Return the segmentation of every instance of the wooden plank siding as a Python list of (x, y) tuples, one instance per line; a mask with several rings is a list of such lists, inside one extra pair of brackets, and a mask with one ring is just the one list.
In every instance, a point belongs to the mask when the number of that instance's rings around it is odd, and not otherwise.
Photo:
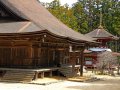
[(69, 43), (66, 42), (66, 40), (60, 38), (54, 37), (53, 36), (48, 34), (36, 36), (34, 34), (32, 35), (36, 37), (27, 37), (22, 35), (18, 37), (14, 36), (10, 38), (11, 37), (4, 37), (4, 40), (1, 36), (0, 41), (0, 67), (6, 67), (11, 68), (9, 67), (16, 68), (37, 68), (52, 67), (59, 66), (61, 64), (67, 64), (69, 61)]
[(81, 57), (81, 52), (70, 52), (70, 64), (79, 65), (80, 65)]

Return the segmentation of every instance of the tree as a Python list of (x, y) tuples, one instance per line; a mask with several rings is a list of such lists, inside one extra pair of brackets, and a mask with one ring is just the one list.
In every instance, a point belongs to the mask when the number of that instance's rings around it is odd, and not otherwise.
[(98, 56), (98, 61), (97, 65), (96, 65), (98, 69), (101, 73), (102, 74), (106, 73), (104, 71), (107, 69), (110, 75), (111, 74), (110, 70), (111, 71), (113, 66), (116, 65), (117, 59), (117, 57), (112, 54), (112, 52), (105, 51), (105, 52), (100, 53)]
[[(120, 0), (78, 0), (78, 2), (74, 3), (72, 7), (69, 7), (66, 3), (65, 5), (61, 5), (59, 0), (55, 0), (50, 3), (42, 3), (52, 14), (69, 27), (76, 31), (81, 32), (79, 33), (85, 34), (97, 28), (98, 28), (100, 19), (100, 10), (102, 10), (102, 16), (103, 16), (102, 20), (102, 24), (105, 29), (109, 32), (114, 35), (120, 36), (120, 4)], [(113, 51), (115, 51), (114, 42), (112, 43), (108, 44), (112, 46), (113, 46)], [(120, 45), (118, 48), (120, 52)]]
[(87, 18), (88, 20), (87, 15), (85, 12), (83, 4), (80, 2), (78, 2), (74, 4), (72, 8), (74, 16), (77, 18), (77, 24), (78, 32), (85, 33), (86, 33), (89, 27), (88, 26)]
[(76, 31), (78, 31), (77, 24), (77, 18), (74, 16), (73, 11), (71, 8), (69, 8), (68, 4), (66, 4), (62, 6), (61, 5), (59, 0), (55, 0), (50, 3), (47, 3), (46, 6), (47, 9), (56, 17), (65, 24), (69, 27)]
[(118, 28), (120, 28), (120, 1), (118, 0), (100, 0), (102, 1), (102, 5), (103, 19), (104, 26), (106, 27), (108, 31), (115, 35), (119, 34), (119, 32)]
[(102, 25), (103, 23), (104, 28), (114, 35), (119, 35), (120, 33), (119, 29), (120, 27), (120, 0), (78, 0), (78, 2), (74, 3), (72, 7), (70, 7), (66, 4), (62, 6), (63, 5), (61, 5), (59, 0), (55, 0), (50, 3), (44, 3), (44, 6), (55, 16), (65, 24), (69, 27), (75, 30), (84, 34), (85, 33), (87, 33), (96, 28), (99, 26), (100, 14), (100, 10), (102, 9), (103, 18), (102, 21), (103, 19)]

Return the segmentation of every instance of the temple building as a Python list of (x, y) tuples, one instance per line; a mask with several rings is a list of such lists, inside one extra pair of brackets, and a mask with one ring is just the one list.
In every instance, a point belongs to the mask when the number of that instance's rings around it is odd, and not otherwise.
[(96, 29), (86, 34), (85, 36), (89, 36), (95, 39), (95, 41), (100, 43), (98, 47), (88, 48), (88, 51), (85, 51), (84, 54), (85, 58), (84, 59), (84, 65), (88, 67), (89, 68), (97, 67), (96, 66), (97, 61), (98, 63), (97, 58), (98, 54), (104, 51), (107, 51), (112, 52), (111, 48), (108, 47), (108, 43), (112, 41), (118, 40), (119, 38), (118, 37), (113, 35), (107, 31), (107, 30), (103, 28), (102, 23), (102, 14), (100, 14), (100, 26)]
[(101, 46), (98, 46), (102, 48), (103, 47), (104, 48), (108, 48), (107, 43), (113, 40), (117, 40), (118, 38), (118, 37), (113, 35), (103, 28), (101, 24), (98, 28), (86, 34), (86, 36), (89, 36), (96, 39), (96, 41), (101, 43)]
[[(36, 0), (0, 0), (0, 74), (2, 77), (2, 81), (16, 80), (19, 81), (30, 81), (39, 77), (50, 76), (57, 72), (65, 76), (71, 75), (75, 69), (79, 70), (80, 66), (76, 66), (81, 64), (81, 67), (82, 66), (83, 52), (85, 48), (85, 46), (95, 43), (92, 38), (83, 35), (73, 30), (65, 25), (55, 17), (47, 10)], [(70, 51), (74, 52), (78, 50), (79, 54), (76, 60), (71, 60)], [(71, 66), (74, 66), (74, 68), (71, 68)], [(82, 71), (82, 67), (81, 68), (81, 73)], [(69, 71), (68, 73), (68, 69), (70, 69)], [(74, 53), (73, 56), (74, 58)]]

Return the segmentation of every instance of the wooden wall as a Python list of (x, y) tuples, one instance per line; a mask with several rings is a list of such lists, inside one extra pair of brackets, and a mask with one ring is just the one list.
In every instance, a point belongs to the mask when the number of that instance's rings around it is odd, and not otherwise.
[[(65, 42), (65, 41), (58, 38), (56, 38), (46, 34), (46, 37), (45, 35), (37, 36), (32, 35), (32, 37), (28, 37), (22, 36), (18, 38), (17, 39), (19, 40), (14, 40), (17, 38), (13, 37), (13, 40), (9, 40), (7, 41), (2, 38), (2, 41), (0, 37), (0, 67), (7, 67), (24, 68), (42, 68), (49, 67), (58, 66), (58, 64), (67, 64), (69, 61), (69, 44)], [(6, 37), (6, 39), (10, 39), (8, 38)]]
[(68, 63), (76, 65), (80, 65), (81, 59), (81, 53), (79, 52), (70, 52), (70, 62)]

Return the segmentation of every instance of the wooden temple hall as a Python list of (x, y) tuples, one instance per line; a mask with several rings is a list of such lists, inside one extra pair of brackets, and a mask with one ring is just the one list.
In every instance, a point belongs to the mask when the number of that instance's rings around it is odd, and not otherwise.
[[(2, 77), (2, 81), (16, 80), (20, 81), (24, 80), (23, 79), (27, 81), (35, 79), (39, 77), (50, 76), (52, 76), (53, 72), (58, 72), (64, 76), (71, 75), (71, 73), (75, 72), (75, 69), (79, 69), (80, 67), (80, 63), (82, 67), (82, 65), (84, 48), (88, 45), (93, 44), (94, 42), (92, 38), (85, 36), (71, 29), (58, 20), (48, 11), (36, 0), (0, 0), (0, 76)], [(74, 51), (80, 52), (79, 53), (76, 59), (76, 53)], [(74, 53), (70, 54), (70, 52), (74, 52)]]

